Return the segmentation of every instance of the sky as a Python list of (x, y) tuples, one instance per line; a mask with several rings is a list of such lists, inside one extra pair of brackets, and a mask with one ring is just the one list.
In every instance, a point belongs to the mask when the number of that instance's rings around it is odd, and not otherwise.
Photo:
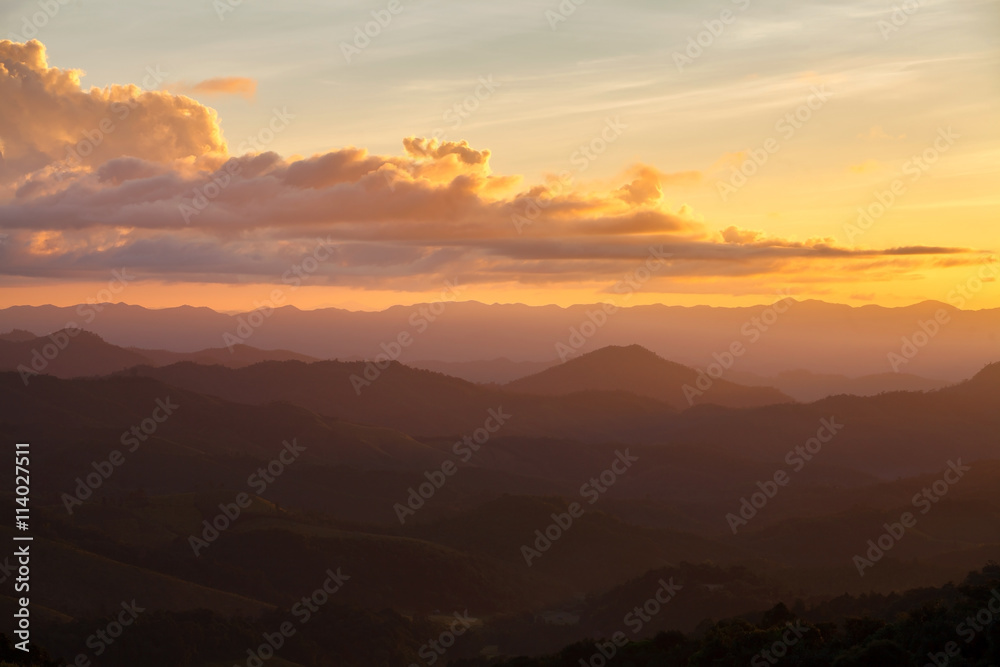
[(974, 309), (1000, 307), (997, 270), (1000, 157), (1000, 0), (625, 2), (592, 0), (480, 2), (191, 0), (118, 2), (99, 0), (7, 0), (0, 9), (0, 74), (0, 307), (112, 300), (157, 307), (186, 304), (245, 311), (276, 297), (301, 308), (338, 307), (365, 311), (438, 299), (458, 285), (462, 300), (567, 305), (611, 300), (624, 280), (635, 292), (632, 303), (732, 306), (774, 301), (784, 295), (857, 305), (903, 306), (932, 298)]

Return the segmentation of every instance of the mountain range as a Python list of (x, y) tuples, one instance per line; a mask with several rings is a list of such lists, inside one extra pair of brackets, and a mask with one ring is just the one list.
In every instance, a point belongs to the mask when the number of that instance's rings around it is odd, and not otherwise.
[[(478, 362), (415, 362), (407, 366), (519, 393), (561, 395), (574, 390), (623, 390), (660, 400), (680, 410), (700, 402), (734, 406), (752, 406), (796, 400), (808, 402), (834, 394), (872, 395), (889, 391), (923, 391), (947, 386), (947, 382), (926, 379), (906, 373), (887, 373), (859, 378), (788, 370), (772, 378), (728, 369), (719, 379), (701, 377), (706, 373), (666, 360), (637, 345), (621, 347), (613, 346), (570, 358), (565, 362), (512, 362), (506, 359)], [(314, 362), (318, 359), (287, 350), (261, 350), (244, 344), (187, 352), (119, 347), (86, 330), (66, 329), (40, 337), (26, 330), (0, 333), (0, 370), (23, 371), (28, 379), (36, 372), (65, 378), (107, 375), (137, 366), (161, 367), (183, 362), (241, 368), (266, 361), (287, 361)], [(711, 380), (712, 394), (690, 390)]]
[(401, 347), (396, 360), (403, 362), (476, 362), (504, 358), (514, 362), (550, 363), (608, 346), (637, 344), (677, 363), (704, 370), (738, 342), (746, 348), (730, 371), (770, 376), (796, 370), (856, 377), (897, 371), (952, 382), (967, 378), (985, 364), (1000, 358), (1000, 309), (962, 310), (935, 300), (893, 309), (875, 305), (855, 307), (810, 300), (785, 299), (782, 314), (769, 305), (736, 308), (664, 306), (660, 305), (623, 307), (604, 320), (594, 313), (603, 312), (601, 305), (563, 307), (447, 302), (394, 307), (378, 312), (350, 311), (330, 308), (305, 311), (289, 306), (273, 308), (264, 303), (256, 311), (228, 314), (201, 307), (151, 309), (125, 304), (84, 304), (77, 306), (19, 306), (0, 309), (0, 327), (21, 329), (44, 335), (69, 327), (85, 328), (117, 346), (187, 352), (245, 344), (264, 349), (283, 349), (317, 359), (372, 360), (406, 333), (410, 344)]
[[(683, 580), (687, 593), (643, 630), (699, 633), (708, 619), (757, 614), (781, 601), (802, 600), (801, 608), (831, 609), (847, 596), (944, 585), (1000, 556), (1000, 460), (999, 363), (986, 364), (965, 378), (945, 382), (902, 372), (856, 377), (798, 369), (760, 375), (744, 369), (732, 344), (701, 367), (685, 365), (639, 344), (581, 347), (561, 360), (425, 361), (408, 365), (388, 342), (382, 358), (343, 360), (312, 357), (299, 344), (267, 351), (242, 343), (191, 350), (125, 347), (82, 329), (56, 329), (39, 336), (21, 327), (0, 336), (0, 440), (32, 443), (34, 545), (46, 577), (33, 590), (36, 623), (65, 660), (120, 600), (141, 596), (155, 620), (117, 649), (119, 665), (144, 652), (139, 640), (172, 646), (209, 624), (227, 639), (203, 640), (202, 659), (172, 656), (172, 662), (211, 667), (238, 661), (240, 648), (278, 622), (300, 592), (315, 589), (317, 574), (338, 566), (353, 578), (336, 603), (282, 659), (291, 667), (320, 664), (318, 656), (351, 653), (349, 628), (384, 642), (403, 662), (416, 660), (427, 636), (439, 636), (451, 610), (468, 610), (478, 628), (453, 650), (455, 659), (556, 651), (585, 635), (616, 631), (620, 606), (663, 577)], [(918, 515), (918, 525), (859, 576), (856, 557), (907, 511)], [(213, 524), (241, 497), (245, 505), (218, 530)], [(925, 517), (914, 505), (929, 488), (936, 495)], [(14, 500), (13, 479), (0, 479), (0, 496)], [(0, 594), (0, 609), (13, 614), (17, 601)], [(959, 478), (938, 489), (958, 469)]]

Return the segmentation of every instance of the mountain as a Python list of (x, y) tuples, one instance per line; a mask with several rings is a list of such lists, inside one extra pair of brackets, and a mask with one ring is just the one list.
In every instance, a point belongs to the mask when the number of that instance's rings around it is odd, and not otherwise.
[(205, 349), (196, 352), (186, 353), (163, 350), (149, 350), (138, 348), (131, 348), (147, 359), (151, 365), (163, 366), (186, 361), (206, 365), (220, 365), (232, 368), (239, 368), (266, 361), (292, 361), (311, 362), (319, 359), (287, 350), (263, 350), (241, 344), (234, 344), (231, 349), (226, 347)]
[[(786, 401), (736, 409), (710, 404), (716, 395), (742, 401), (759, 398), (760, 388), (736, 388), (728, 395), (714, 386), (704, 393), (705, 403), (679, 411), (661, 399), (638, 395), (632, 391), (671, 391), (658, 372), (644, 375), (628, 390), (587, 390), (564, 381), (552, 390), (572, 391), (563, 395), (531, 394), (505, 387), (485, 386), (392, 362), (379, 371), (373, 363), (328, 361), (307, 363), (267, 362), (239, 369), (183, 363), (160, 368), (136, 367), (126, 373), (158, 379), (165, 384), (243, 404), (260, 405), (281, 401), (333, 418), (401, 431), (420, 439), (441, 438), (445, 448), (483, 428), (492, 411), (510, 415), (496, 436), (543, 438), (591, 443), (653, 444), (693, 448), (719, 457), (758, 459), (786, 469), (789, 453), (814, 438), (825, 423), (836, 424), (836, 446), (824, 446), (817, 459), (823, 464), (885, 478), (914, 475), (938, 470), (950, 458), (981, 459), (999, 456), (994, 434), (1000, 427), (994, 396), (1000, 394), (999, 365), (989, 366), (969, 381), (930, 392), (894, 392), (868, 397), (839, 395), (804, 405)], [(654, 369), (674, 367), (642, 350), (624, 351)], [(621, 355), (622, 349), (605, 351), (597, 357)]]
[[(0, 440), (31, 443), (32, 519), (39, 567), (57, 573), (36, 590), (41, 607), (34, 623), (60, 626), (50, 637), (65, 637), (75, 623), (87, 638), (99, 617), (120, 600), (148, 595), (150, 627), (177, 627), (153, 614), (198, 614), (216, 630), (278, 613), (321, 584), (326, 569), (341, 567), (352, 579), (319, 619), (373, 612), (420, 623), (467, 608), (478, 618), (464, 657), (496, 645), (508, 655), (541, 649), (520, 643), (530, 636), (553, 647), (621, 624), (622, 615), (657, 591), (660, 578), (673, 576), (686, 587), (649, 629), (696, 629), (704, 619), (746, 613), (778, 603), (941, 584), (1000, 554), (998, 412), (1000, 364), (989, 365), (966, 382), (935, 391), (832, 397), (810, 404), (787, 403), (748, 408), (701, 405), (678, 412), (660, 401), (625, 391), (583, 391), (563, 396), (515, 394), (392, 363), (356, 395), (349, 374), (366, 371), (363, 363), (284, 361), (233, 369), (187, 362), (160, 368), (143, 366), (104, 378), (35, 377), (27, 387), (16, 373), (0, 373)], [(937, 486), (951, 459), (970, 467), (886, 557), (861, 578), (851, 558), (905, 511), (914, 511), (912, 495)], [(466, 462), (454, 456), (455, 435), (427, 438), (357, 421), (408, 422), (435, 432), (484, 423), (482, 409), (499, 399), (511, 421)], [(780, 469), (791, 477), (734, 536), (725, 517)], [(117, 468), (107, 462), (134, 425), (142, 425), (162, 402), (176, 407)], [(196, 556), (189, 540), (243, 492), (250, 504)], [(797, 472), (786, 455), (812, 438), (823, 421), (844, 426)], [(263, 489), (250, 488), (248, 478), (278, 457), (288, 439), (306, 448)], [(68, 514), (64, 494), (74, 493), (85, 477), (99, 488)], [(422, 486), (431, 490), (403, 525), (395, 509)], [(234, 664), (247, 644), (242, 634), (223, 643), (236, 649), (210, 664)], [(422, 625), (405, 640), (415, 649), (443, 631)], [(14, 478), (0, 479), (0, 496), (13, 497)], [(585, 510), (569, 525), (564, 516), (575, 501)], [(615, 471), (620, 452), (628, 452), (635, 465)], [(458, 466), (452, 476), (435, 475), (449, 460)], [(210, 393), (251, 396), (253, 405)], [(582, 488), (603, 488), (591, 504)], [(522, 546), (537, 545), (529, 567)], [(524, 434), (562, 432), (560, 439)], [(276, 627), (269, 619), (253, 637)], [(625, 350), (648, 361), (648, 351)], [(322, 664), (313, 655), (298, 664)]]
[(188, 353), (120, 347), (109, 343), (96, 334), (80, 329), (63, 329), (46, 336), (39, 337), (27, 331), (15, 330), (0, 337), (0, 371), (24, 371), (30, 379), (28, 371), (65, 378), (109, 375), (139, 365), (161, 366), (185, 361), (209, 365), (216, 364), (236, 369), (265, 361), (316, 361), (312, 357), (285, 350), (263, 350), (239, 344), (229, 348), (214, 348)]
[[(545, 580), (566, 585), (569, 591), (602, 590), (664, 564), (686, 561), (735, 560), (745, 555), (715, 540), (664, 530), (631, 525), (584, 503), (584, 511), (550, 547), (537, 547), (535, 529), (544, 530), (553, 522), (553, 514), (566, 514), (568, 503), (560, 499), (504, 496), (458, 516), (427, 524), (416, 524), (405, 533), (470, 553), (486, 554), (516, 569), (524, 568), (529, 558), (532, 573), (543, 575)], [(525, 554), (524, 544), (536, 548), (536, 554)]]
[(952, 393), (970, 393), (987, 400), (991, 396), (995, 396), (1000, 395), (1000, 362), (996, 362), (986, 365), (971, 378), (967, 381), (950, 387), (945, 391)]
[[(352, 466), (356, 469), (408, 469), (439, 465), (444, 457), (439, 451), (400, 432), (325, 417), (293, 405), (277, 403), (255, 406), (234, 403), (146, 378), (127, 375), (107, 378), (62, 380), (48, 376), (37, 376), (26, 388), (16, 373), (0, 373), (0, 434), (13, 441), (46, 443), (37, 455), (39, 465), (47, 466), (45, 476), (55, 492), (73, 488), (77, 474), (92, 471), (92, 463), (107, 459), (112, 448), (133, 451), (136, 461), (122, 465), (107, 484), (122, 489), (144, 488), (154, 492), (194, 491), (195, 485), (244, 484), (247, 458), (269, 460), (282, 453), (286, 440), (308, 448), (308, 459), (315, 464)], [(179, 478), (189, 480), (190, 486), (177, 486)], [(135, 433), (133, 426), (142, 424), (145, 430)]]
[(806, 370), (799, 369), (790, 371), (784, 371), (773, 377), (765, 377), (750, 373), (734, 373), (730, 376), (732, 380), (748, 386), (764, 386), (773, 387), (801, 402), (811, 402), (829, 396), (844, 394), (863, 396), (871, 396), (881, 393), (897, 391), (928, 391), (942, 388), (952, 383), (946, 381), (930, 379), (906, 373), (883, 373), (853, 378), (843, 375), (814, 373)]
[(15, 342), (22, 342), (32, 340), (38, 337), (37, 335), (29, 331), (18, 329), (14, 329), (7, 333), (0, 334), (0, 341)]
[(531, 376), (516, 380), (504, 386), (507, 391), (520, 393), (549, 396), (564, 395), (580, 391), (626, 391), (665, 402), (675, 408), (684, 409), (694, 404), (714, 404), (729, 407), (744, 408), (795, 401), (776, 389), (765, 387), (747, 387), (721, 379), (713, 380), (691, 368), (666, 360), (637, 344), (625, 347), (610, 346), (575, 358)]
[(677, 412), (661, 402), (624, 392), (587, 392), (569, 396), (538, 397), (512, 393), (390, 361), (382, 370), (372, 363), (328, 361), (310, 363), (269, 361), (238, 369), (182, 363), (164, 367), (137, 367), (128, 373), (155, 378), (167, 384), (220, 397), (240, 403), (259, 405), (283, 400), (323, 415), (361, 423), (382, 426), (422, 437), (441, 436), (460, 438), (481, 429), (494, 412), (509, 414), (501, 427), (503, 436), (523, 435), (574, 439), (587, 442), (616, 441), (635, 439), (646, 441)]
[(423, 360), (425, 361), (406, 362), (408, 366), (437, 372), (481, 384), (505, 384), (517, 379), (540, 372), (557, 364), (558, 360), (544, 361), (512, 361), (506, 358), (490, 360), (455, 362)]
[[(994, 667), (1000, 663), (997, 628), (991, 611), (1000, 583), (1000, 566), (993, 562), (980, 570), (956, 577), (939, 588), (898, 589), (890, 594), (841, 595), (831, 599), (806, 601), (790, 592), (791, 582), (757, 576), (743, 568), (723, 568), (689, 565), (652, 571), (585, 603), (573, 645), (567, 642), (549, 647), (555, 633), (519, 628), (523, 639), (502, 659), (470, 659), (460, 663), (466, 667), (577, 667), (588, 664), (614, 664), (602, 656), (611, 655), (615, 664), (648, 667), (683, 665), (698, 667), (729, 665), (817, 665), (841, 667), (903, 667), (913, 665), (976, 665)], [(662, 606), (652, 600), (645, 615), (635, 603), (664, 588), (664, 582), (676, 583), (675, 596)], [(623, 631), (623, 610), (635, 610), (628, 617), (631, 632)], [(772, 606), (769, 600), (780, 587), (784, 601)], [(976, 623), (975, 614), (982, 613), (985, 623)]]
[[(373, 359), (405, 332), (411, 338), (395, 359), (404, 363), (422, 360), (461, 362), (505, 358), (515, 361), (547, 362), (560, 357), (560, 344), (582, 354), (611, 345), (637, 344), (678, 363), (704, 370), (737, 341), (747, 348), (731, 370), (772, 376), (782, 371), (802, 369), (817, 373), (863, 376), (895, 371), (958, 382), (1000, 356), (1000, 309), (964, 310), (933, 300), (895, 309), (872, 305), (860, 307), (785, 298), (777, 309), (771, 304), (732, 308), (653, 305), (621, 307), (598, 328), (592, 321), (605, 312), (601, 305), (580, 305), (568, 307), (448, 302), (393, 307), (377, 313), (330, 308), (304, 311), (293, 307), (264, 304), (258, 312), (224, 314), (205, 308), (183, 307), (154, 310), (127, 304), (84, 304), (76, 307), (22, 306), (0, 309), (0, 324), (43, 333), (73, 326), (86, 327), (117, 346), (190, 352), (236, 343), (267, 349), (283, 349), (321, 359)], [(893, 367), (889, 355), (922, 338), (925, 327), (934, 332), (931, 341)]]
[(19, 335), (20, 340), (0, 340), (0, 371), (18, 371), (30, 382), (31, 375), (40, 373), (64, 378), (103, 375), (119, 371), (137, 365), (150, 363), (149, 359), (136, 351), (128, 350), (107, 343), (98, 335), (78, 329), (61, 329), (47, 336), (28, 339)]
[[(256, 615), (273, 606), (244, 596), (188, 581), (143, 567), (109, 558), (63, 541), (65, 540), (35, 539), (33, 545), (33, 564), (50, 574), (47, 580), (32, 587), (34, 600), (41, 606), (73, 617), (99, 613), (120, 606), (122, 601), (142, 597), (141, 605), (159, 609), (176, 610), (207, 608), (226, 614), (245, 616)], [(3, 533), (6, 539), (13, 537), (13, 531), (5, 529)]]

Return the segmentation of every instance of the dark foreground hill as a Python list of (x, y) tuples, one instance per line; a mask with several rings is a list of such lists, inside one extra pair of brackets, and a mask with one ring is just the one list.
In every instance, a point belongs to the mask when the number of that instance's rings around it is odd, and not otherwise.
[[(547, 437), (593, 443), (607, 442), (685, 446), (726, 458), (757, 459), (789, 469), (812, 461), (888, 478), (934, 472), (956, 456), (971, 460), (999, 457), (1000, 412), (996, 411), (996, 396), (1000, 395), (1000, 364), (989, 366), (968, 381), (933, 392), (893, 392), (870, 397), (834, 396), (809, 404), (783, 403), (738, 409), (702, 404), (679, 412), (659, 400), (625, 391), (581, 391), (560, 396), (534, 395), (483, 386), (393, 362), (375, 374), (365, 362), (325, 362), (308, 364), (297, 362), (267, 362), (240, 369), (184, 363), (160, 368), (136, 368), (127, 372), (158, 379), (164, 383), (242, 403), (259, 405), (282, 400), (323, 415), (389, 428), (422, 437), (460, 438), (482, 428), (492, 409), (511, 415), (498, 434), (505, 436)], [(834, 444), (821, 446), (822, 453), (794, 453), (817, 435), (830, 436), (823, 419), (836, 431)], [(706, 399), (712, 398), (715, 386), (706, 392)]]
[(765, 377), (748, 373), (732, 373), (731, 379), (747, 386), (763, 386), (774, 387), (801, 402), (811, 402), (829, 396), (844, 394), (863, 396), (872, 396), (881, 393), (901, 391), (928, 391), (942, 388), (952, 383), (922, 377), (902, 372), (893, 372), (854, 377), (835, 374), (822, 374), (801, 370), (782, 372), (773, 377)]
[[(786, 664), (843, 667), (892, 667), (964, 665), (990, 667), (1000, 664), (1000, 566), (992, 564), (980, 572), (973, 572), (958, 586), (948, 585), (939, 589), (919, 589), (892, 596), (843, 597), (808, 608), (799, 601), (792, 609), (783, 604), (716, 623), (706, 622), (693, 634), (665, 630), (649, 640), (639, 640), (632, 631), (651, 616), (635, 605), (653, 599), (653, 623), (676, 612), (671, 607), (686, 594), (703, 598), (710, 594), (679, 572), (671, 571), (653, 573), (632, 585), (632, 595), (614, 601), (621, 620), (588, 639), (565, 646), (560, 652), (538, 658), (521, 657), (500, 661), (469, 659), (451, 663), (457, 667), (577, 667), (589, 664), (615, 664), (651, 667), (674, 665), (697, 667)], [(672, 600), (660, 606), (653, 596), (672, 573), (666, 581), (682, 585)], [(716, 585), (721, 588), (736, 584), (731, 581)]]
[[(1000, 556), (1000, 470), (998, 463), (1000, 364), (987, 367), (967, 382), (934, 392), (832, 397), (816, 403), (737, 408), (703, 405), (679, 413), (659, 401), (625, 392), (584, 392), (557, 397), (517, 395), (394, 364), (356, 395), (349, 374), (364, 371), (364, 364), (266, 362), (240, 370), (184, 364), (97, 379), (34, 378), (26, 387), (16, 373), (0, 373), (0, 440), (32, 443), (32, 517), (39, 576), (34, 595), (37, 635), (61, 658), (71, 661), (122, 600), (143, 599), (148, 615), (99, 664), (208, 667), (246, 663), (248, 652), (334, 569), (353, 578), (269, 663), (276, 666), (409, 664), (466, 609), (473, 627), (442, 661), (551, 653), (590, 637), (607, 637), (625, 624), (623, 617), (672, 577), (685, 586), (664, 611), (629, 638), (655, 637), (657, 632), (697, 631), (694, 636), (667, 635), (706, 661), (727, 658), (730, 645), (754, 652), (773, 634), (761, 613), (782, 601), (819, 628), (824, 644), (868, 664), (885, 664), (881, 638), (911, 652), (906, 635), (895, 634), (896, 614), (914, 609), (897, 596), (843, 597), (941, 585)], [(391, 426), (396, 420), (479, 428), (495, 399), (526, 423), (519, 434), (498, 430), (469, 458), (458, 454), (454, 435), (430, 438)], [(968, 469), (862, 578), (853, 559), (905, 512), (918, 512), (913, 496), (936, 485), (959, 459)], [(733, 535), (727, 518), (780, 470), (790, 477)], [(881, 620), (829, 628), (821, 623), (864, 613)], [(292, 440), (306, 449), (263, 478)], [(13, 506), (13, 479), (0, 477), (0, 502)], [(592, 641), (556, 658), (589, 659)], [(821, 431), (825, 442), (806, 459), (800, 449)], [(241, 493), (249, 500), (234, 519), (225, 516)], [(633, 465), (616, 471), (613, 462), (625, 451)], [(835, 664), (841, 653), (823, 654), (812, 664)], [(926, 593), (951, 604), (954, 589)], [(12, 599), (0, 597), (0, 611), (12, 613)], [(566, 523), (574, 502), (585, 512)], [(683, 655), (653, 654), (667, 664)], [(359, 635), (380, 643), (373, 653)], [(524, 546), (539, 552), (526, 563)]]
[(413, 369), (393, 361), (381, 370), (371, 363), (327, 361), (308, 364), (297, 362), (267, 362), (240, 369), (182, 363), (160, 368), (141, 367), (128, 372), (251, 405), (283, 400), (322, 414), (363, 423), (375, 424), (422, 436), (469, 436), (491, 419), (491, 411), (510, 415), (502, 425), (502, 435), (533, 435), (575, 439), (589, 442), (645, 440), (677, 412), (661, 402), (626, 392), (592, 392), (544, 398), (509, 393), (429, 371)]

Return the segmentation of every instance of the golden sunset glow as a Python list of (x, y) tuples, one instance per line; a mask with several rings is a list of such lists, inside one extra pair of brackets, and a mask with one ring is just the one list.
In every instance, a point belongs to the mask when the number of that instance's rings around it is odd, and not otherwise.
[(1000, 234), (1000, 0), (2, 0), (0, 7), (0, 432), (9, 457), (0, 485), (13, 550), (0, 558), (8, 622), (0, 631), (0, 667), (387, 667), (627, 667), (1000, 665)]
[[(633, 297), (632, 303), (739, 305), (765, 302), (779, 292), (839, 303), (897, 306), (940, 299), (975, 276), (987, 282), (970, 308), (1000, 307), (994, 274), (978, 275), (996, 251), (999, 147), (991, 106), (996, 97), (996, 50), (978, 42), (939, 44), (919, 58), (909, 37), (892, 35), (868, 64), (837, 56), (796, 69), (764, 59), (755, 70), (723, 72), (723, 61), (738, 56), (724, 43), (697, 57), (675, 48), (656, 73), (628, 56), (619, 62), (593, 60), (573, 74), (556, 64), (544, 75), (565, 102), (539, 106), (534, 85), (515, 64), (509, 74), (480, 75), (463, 85), (413, 79), (401, 93), (420, 113), (428, 97), (459, 100), (440, 114), (443, 126), (414, 133), (424, 122), (383, 123), (381, 104), (373, 104), (369, 130), (344, 134), (340, 147), (308, 134), (318, 121), (286, 86), (278, 96), (275, 74), (249, 66), (219, 72), (146, 66), (128, 80), (88, 88), (80, 60), (63, 50), (56, 66), (41, 41), (0, 43), (3, 160), (0, 164), (1, 305), (78, 302), (94, 296), (113, 270), (126, 268), (138, 277), (121, 299), (151, 305), (199, 304), (230, 311), (246, 308), (273, 286), (286, 286), (288, 303), (307, 309), (326, 305), (366, 311), (431, 299), (445, 280), (458, 280), (467, 300), (564, 305), (606, 300), (616, 284), (655, 250), (671, 258)], [(578, 132), (572, 142), (551, 124), (563, 116)], [(749, 15), (742, 31), (767, 25)], [(293, 286), (287, 276), (310, 264)]]

